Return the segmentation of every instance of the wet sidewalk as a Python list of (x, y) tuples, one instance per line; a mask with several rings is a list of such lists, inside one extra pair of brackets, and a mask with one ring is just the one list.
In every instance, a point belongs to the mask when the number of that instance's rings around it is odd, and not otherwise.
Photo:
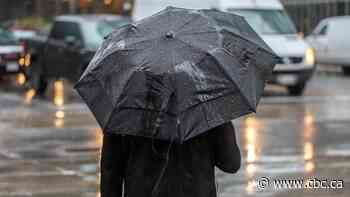
[[(244, 160), (239, 173), (233, 175), (217, 172), (218, 195), (222, 197), (242, 196), (350, 196), (349, 182), (350, 164), (350, 92), (348, 86), (350, 79), (336, 74), (317, 74), (309, 85), (304, 97), (289, 97), (273, 88), (263, 99), (256, 115), (243, 118), (235, 121), (239, 143)], [(101, 132), (92, 116), (85, 105), (73, 99), (73, 102), (63, 102), (64, 98), (61, 94), (57, 93), (52, 97), (53, 101), (36, 99), (32, 100), (30, 92), (26, 94), (0, 89), (0, 197), (21, 196), (50, 197), (82, 197), (99, 196), (98, 186), (99, 180), (99, 153), (102, 142)], [(296, 179), (307, 178), (312, 178), (334, 180), (342, 180), (344, 184), (344, 189), (275, 189), (271, 187), (264, 190), (258, 189), (257, 178), (266, 177), (272, 180), (280, 178)], [(64, 84), (52, 84), (58, 89), (62, 88)]]

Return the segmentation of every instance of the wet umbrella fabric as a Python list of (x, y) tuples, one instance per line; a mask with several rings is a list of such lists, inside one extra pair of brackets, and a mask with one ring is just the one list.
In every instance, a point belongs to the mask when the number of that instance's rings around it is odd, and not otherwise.
[(85, 71), (76, 85), (76, 89), (90, 108), (98, 122), (105, 132), (150, 137), (167, 140), (185, 141), (226, 122), (249, 113), (255, 112), (264, 88), (266, 79), (271, 73), (277, 57), (274, 53), (252, 29), (242, 17), (233, 14), (210, 10), (192, 10), (170, 7), (158, 13), (133, 24), (128, 25), (116, 30), (108, 36)]

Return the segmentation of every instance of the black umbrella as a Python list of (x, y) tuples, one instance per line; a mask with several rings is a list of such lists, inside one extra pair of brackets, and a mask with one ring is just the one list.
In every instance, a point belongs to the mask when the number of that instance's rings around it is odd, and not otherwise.
[(266, 80), (271, 73), (277, 57), (274, 53), (252, 29), (242, 17), (233, 14), (212, 10), (192, 10), (170, 7), (150, 17), (118, 29), (108, 36), (83, 74), (76, 87), (79, 93), (88, 105), (104, 132), (150, 137), (158, 139), (184, 141), (196, 136), (210, 129), (248, 113), (255, 112), (264, 88)]

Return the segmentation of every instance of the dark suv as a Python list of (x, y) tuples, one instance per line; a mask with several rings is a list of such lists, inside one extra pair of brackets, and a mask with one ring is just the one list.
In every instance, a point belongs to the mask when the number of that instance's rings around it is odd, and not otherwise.
[(29, 78), (29, 86), (36, 89), (38, 94), (42, 94), (46, 89), (48, 80), (51, 78), (64, 78), (73, 82), (77, 81), (80, 76), (92, 58), (97, 49), (104, 39), (113, 29), (121, 26), (130, 23), (130, 19), (124, 17), (112, 15), (68, 15), (64, 16), (60, 16), (55, 18), (50, 32), (46, 40), (41, 39), (33, 40), (27, 42), (28, 51), (33, 57), (33, 64), (29, 68), (27, 74)]

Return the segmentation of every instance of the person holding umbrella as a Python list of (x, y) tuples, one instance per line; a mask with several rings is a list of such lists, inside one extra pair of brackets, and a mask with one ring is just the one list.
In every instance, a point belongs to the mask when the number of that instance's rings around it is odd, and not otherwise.
[[(158, 140), (153, 141), (153, 145), (151, 139), (111, 134), (104, 135), (101, 159), (101, 197), (121, 197), (123, 189), (123, 181), (127, 181), (124, 186), (125, 197), (141, 196), (148, 197), (154, 196), (165, 197), (193, 197), (216, 197), (215, 173), (214, 168), (215, 166), (227, 173), (236, 173), (240, 167), (241, 161), (240, 152), (235, 140), (235, 135), (233, 127), (231, 123), (227, 123), (215, 128), (203, 135), (196, 137), (185, 142), (181, 145), (177, 143), (173, 144), (171, 149), (168, 154), (168, 144), (166, 141)], [(163, 169), (165, 165), (167, 169)]]
[(277, 56), (253, 30), (242, 17), (233, 14), (212, 10), (193, 10), (170, 7), (150, 17), (116, 30), (108, 36), (85, 71), (76, 85), (76, 89), (85, 101), (103, 130), (104, 136), (101, 159), (101, 197), (135, 196), (156, 197), (216, 197), (214, 166), (226, 172), (234, 173), (239, 169), (241, 161), (240, 152), (236, 142), (235, 132), (231, 120), (250, 113), (255, 112), (267, 80), (277, 60)]

